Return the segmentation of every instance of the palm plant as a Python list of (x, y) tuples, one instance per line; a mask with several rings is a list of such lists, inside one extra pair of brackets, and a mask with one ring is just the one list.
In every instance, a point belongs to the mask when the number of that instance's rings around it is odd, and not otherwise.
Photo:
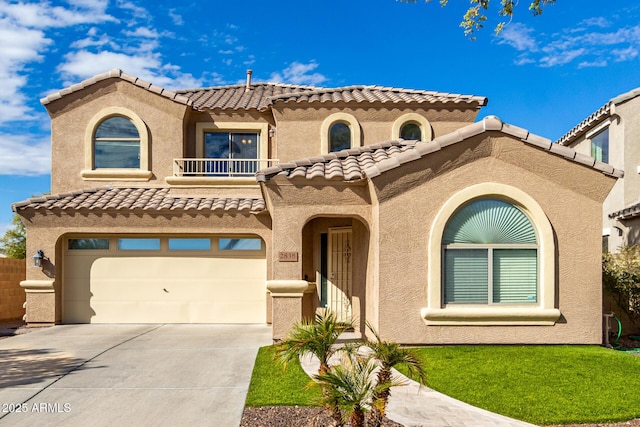
[[(320, 364), (318, 375), (329, 373), (329, 360), (338, 350), (335, 344), (340, 335), (348, 329), (353, 328), (353, 323), (337, 321), (334, 313), (328, 310), (317, 313), (313, 320), (304, 320), (294, 325), (290, 334), (283, 340), (276, 345), (275, 357), (285, 368), (291, 362), (300, 358), (308, 352), (319, 358)], [(342, 418), (340, 410), (337, 406), (328, 404), (328, 408), (337, 426), (342, 424)], [(323, 395), (328, 395), (329, 391), (322, 386)]]
[(375, 427), (379, 427), (385, 415), (388, 402), (391, 392), (390, 387), (384, 387), (385, 384), (391, 384), (392, 380), (392, 374), (391, 369), (396, 366), (404, 366), (410, 378), (416, 379), (422, 384), (426, 383), (426, 373), (425, 368), (421, 361), (411, 349), (402, 347), (397, 343), (383, 340), (371, 325), (367, 322), (367, 327), (374, 336), (376, 340), (367, 340), (367, 345), (371, 350), (371, 356), (379, 361), (380, 368), (377, 374), (377, 383), (384, 386), (377, 389), (374, 395), (374, 401), (372, 405), (372, 413), (369, 421), (369, 425)]
[(348, 354), (343, 357), (340, 364), (333, 367), (329, 371), (313, 376), (314, 381), (324, 390), (322, 401), (325, 405), (338, 408), (343, 415), (342, 421), (349, 420), (351, 427), (363, 427), (365, 423), (365, 413), (373, 402), (374, 396), (391, 385), (387, 383), (383, 384), (374, 382), (376, 364), (369, 358), (362, 358), (355, 354)]

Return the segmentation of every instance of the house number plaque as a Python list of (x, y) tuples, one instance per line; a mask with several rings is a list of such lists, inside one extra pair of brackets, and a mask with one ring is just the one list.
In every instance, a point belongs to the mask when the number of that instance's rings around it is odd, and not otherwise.
[(281, 262), (297, 262), (298, 260), (298, 252), (290, 251), (280, 251), (282, 252), (278, 252), (278, 261)]

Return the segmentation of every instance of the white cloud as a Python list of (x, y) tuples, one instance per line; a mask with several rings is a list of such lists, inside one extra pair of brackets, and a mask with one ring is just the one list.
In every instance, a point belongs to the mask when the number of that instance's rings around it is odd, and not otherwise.
[(160, 34), (154, 29), (146, 27), (138, 27), (133, 31), (124, 31), (124, 35), (128, 37), (139, 37), (155, 39), (159, 38)]
[(602, 17), (593, 17), (582, 20), (578, 25), (601, 27), (599, 28), (605, 28), (611, 25), (611, 24), (606, 18)]
[(571, 50), (555, 52), (541, 58), (539, 62), (540, 66), (545, 67), (551, 67), (559, 65), (563, 65), (573, 61), (576, 58), (582, 55), (586, 52), (586, 49), (583, 48), (579, 49)]
[(149, 51), (140, 55), (131, 55), (124, 53), (108, 51), (101, 51), (97, 53), (83, 50), (66, 54), (65, 62), (59, 65), (58, 69), (67, 79), (66, 86), (77, 82), (113, 68), (119, 68), (142, 79), (168, 89), (174, 89), (188, 87), (196, 87), (201, 85), (202, 81), (189, 74), (180, 72), (178, 67), (171, 64), (162, 64), (160, 55)]
[(0, 174), (5, 175), (33, 176), (49, 174), (51, 169), (51, 148), (50, 141), (48, 136), (42, 137), (34, 141), (33, 135), (24, 134), (20, 135), (0, 133)]
[(581, 62), (578, 64), (578, 68), (599, 67), (606, 67), (608, 64), (606, 60), (597, 60), (595, 61), (590, 61), (592, 62), (586, 61)]
[(148, 11), (145, 9), (136, 5), (136, 4), (130, 1), (118, 0), (115, 4), (121, 9), (128, 10), (135, 18), (142, 19), (148, 19)]
[(172, 20), (174, 24), (179, 26), (183, 25), (183, 20), (182, 16), (177, 13), (176, 14), (176, 9), (170, 9), (168, 13), (169, 16)]
[(613, 54), (615, 62), (622, 62), (631, 60), (635, 59), (638, 55), (638, 51), (635, 47), (630, 47), (625, 49), (614, 49), (610, 52)]
[(513, 23), (508, 25), (507, 25), (499, 36), (498, 44), (507, 44), (519, 51), (537, 51), (537, 43), (532, 35), (533, 29), (521, 23)]
[[(601, 67), (613, 62), (621, 62), (634, 60), (638, 58), (640, 50), (640, 25), (627, 26), (610, 30), (616, 24), (603, 17), (593, 17), (583, 20), (577, 24), (552, 34), (537, 33), (531, 28), (519, 23), (514, 23), (506, 26), (503, 32), (498, 38), (498, 43), (509, 46), (520, 52), (514, 61), (515, 65), (524, 65), (535, 64), (541, 67), (556, 67), (574, 63), (578, 68), (595, 67)], [(580, 62), (576, 61), (580, 57)]]
[(95, 23), (109, 21), (117, 22), (117, 19), (105, 13), (108, 1), (100, 1), (78, 1), (70, 2), (73, 8), (66, 8), (59, 6), (52, 7), (49, 3), (45, 2), (37, 3), (10, 3), (6, 1), (0, 1), (0, 14), (20, 26), (36, 28), (58, 28), (87, 23)]
[(25, 96), (20, 90), (28, 83), (23, 71), (26, 63), (39, 62), (43, 58), (40, 52), (53, 41), (40, 30), (21, 27), (4, 19), (0, 19), (0, 80), (2, 84), (2, 90), (0, 90), (0, 124), (16, 120), (31, 120), (32, 109), (27, 106)]
[(309, 73), (318, 67), (318, 63), (312, 62), (305, 64), (297, 62), (294, 62), (281, 72), (275, 72), (271, 74), (270, 80), (276, 82), (282, 82), (295, 84), (312, 85), (317, 85), (324, 82), (328, 79), (323, 75), (319, 73)]
[(106, 14), (107, 0), (72, 0), (68, 2), (71, 7), (53, 6), (47, 2), (31, 3), (0, 1), (0, 79), (2, 86), (0, 93), (0, 126), (13, 121), (24, 121), (33, 119), (33, 112), (22, 90), (28, 83), (25, 69), (28, 64), (42, 61), (47, 48), (54, 44), (53, 39), (46, 34), (47, 30), (90, 23), (108, 22), (117, 22), (116, 19)]

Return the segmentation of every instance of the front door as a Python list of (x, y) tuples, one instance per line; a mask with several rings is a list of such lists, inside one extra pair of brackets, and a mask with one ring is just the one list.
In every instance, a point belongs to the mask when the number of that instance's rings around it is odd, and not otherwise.
[(337, 320), (342, 321), (352, 321), (352, 315), (351, 301), (352, 293), (352, 231), (351, 227), (341, 227), (337, 228), (330, 228), (328, 233), (327, 256), (327, 307), (335, 313)]

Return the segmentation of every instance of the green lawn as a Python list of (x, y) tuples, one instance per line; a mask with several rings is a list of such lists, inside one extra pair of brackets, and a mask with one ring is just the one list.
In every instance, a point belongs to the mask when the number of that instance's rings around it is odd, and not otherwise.
[[(420, 348), (415, 350), (427, 365), (428, 385), (438, 391), (487, 410), (540, 425), (571, 423), (589, 423), (621, 421), (640, 417), (640, 357), (595, 346), (453, 346)], [(305, 389), (309, 379), (298, 364), (293, 364), (285, 371), (272, 360), (273, 347), (262, 347), (258, 354), (247, 399), (246, 406), (261, 406), (284, 405), (313, 406), (320, 396), (318, 388)]]
[(457, 346), (453, 347), (421, 348), (416, 350), (427, 366), (429, 386), (438, 391), (476, 406), (504, 415), (536, 424), (588, 423), (618, 421), (640, 417), (640, 357), (595, 346)]
[(273, 359), (274, 346), (260, 348), (256, 360), (246, 401), (246, 406), (314, 406), (321, 396), (319, 389), (305, 387), (311, 380), (302, 369), (298, 363), (291, 363), (285, 372)]

